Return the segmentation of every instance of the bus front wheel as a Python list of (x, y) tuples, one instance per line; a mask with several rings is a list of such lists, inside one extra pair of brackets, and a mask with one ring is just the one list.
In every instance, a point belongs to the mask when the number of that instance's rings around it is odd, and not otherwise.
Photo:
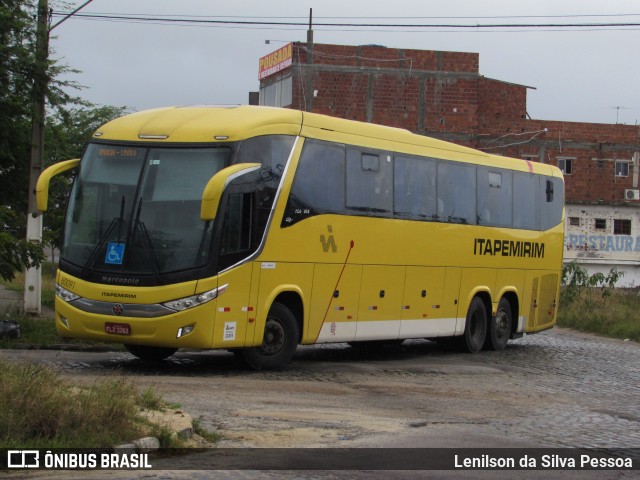
[(269, 311), (265, 325), (263, 341), (261, 346), (241, 350), (242, 355), (246, 363), (252, 368), (256, 370), (281, 368), (291, 360), (297, 348), (299, 335), (298, 325), (294, 315), (287, 307), (279, 303), (274, 303)]
[(147, 346), (124, 344), (125, 348), (133, 355), (143, 360), (150, 361), (160, 361), (174, 354), (178, 350), (174, 348), (153, 347)]
[(463, 335), (460, 340), (462, 349), (470, 353), (476, 353), (480, 351), (484, 345), (487, 328), (487, 311), (484, 303), (481, 298), (476, 296), (473, 299), (469, 307), (466, 319), (465, 330)]
[(505, 349), (511, 333), (512, 325), (512, 315), (511, 306), (509, 302), (506, 298), (502, 298), (499, 303), (496, 315), (490, 320), (484, 347), (491, 350), (500, 351)]

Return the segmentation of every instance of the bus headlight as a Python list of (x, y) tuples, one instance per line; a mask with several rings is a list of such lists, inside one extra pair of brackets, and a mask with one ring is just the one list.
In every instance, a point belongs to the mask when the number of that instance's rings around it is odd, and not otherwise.
[(66, 302), (71, 302), (80, 298), (79, 296), (67, 290), (56, 283), (55, 286), (55, 294), (62, 300)]
[(181, 311), (201, 305), (213, 300), (223, 293), (227, 289), (228, 285), (225, 285), (218, 288), (199, 294), (167, 302), (162, 303), (162, 305), (176, 311)]

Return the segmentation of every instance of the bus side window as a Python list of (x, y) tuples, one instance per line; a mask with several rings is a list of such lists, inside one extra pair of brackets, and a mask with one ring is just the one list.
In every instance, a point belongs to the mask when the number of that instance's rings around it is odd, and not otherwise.
[(249, 193), (233, 193), (228, 196), (228, 201), (223, 223), (224, 224), (220, 251), (221, 255), (238, 253), (249, 251), (251, 244), (251, 211), (252, 195)]
[(553, 177), (542, 177), (541, 182), (540, 200), (541, 210), (541, 226), (542, 230), (546, 230), (559, 224), (562, 219), (562, 212), (564, 201), (562, 179)]
[(431, 159), (396, 155), (394, 159), (394, 215), (399, 218), (418, 220), (435, 220), (437, 216), (437, 207), (435, 182), (436, 178), (436, 161)]
[(281, 225), (283, 227), (291, 226), (300, 221), (315, 215), (328, 214), (343, 214), (345, 207), (345, 145), (309, 139), (306, 139), (301, 155)]
[(539, 175), (535, 175), (528, 173), (515, 172), (513, 180), (513, 222), (514, 228), (518, 228), (534, 230), (540, 229), (540, 213), (539, 205), (541, 196), (540, 191), (545, 191), (539, 187), (542, 179)]
[(474, 165), (455, 162), (448, 162), (440, 161), (437, 167), (437, 190), (438, 200), (442, 202), (443, 209), (438, 214), (438, 221), (453, 223), (472, 224), (477, 224), (476, 201), (476, 168)]
[(511, 227), (512, 223), (512, 194), (513, 190), (512, 185), (512, 173), (507, 170), (500, 170), (483, 166), (479, 166), (477, 170), (477, 213), (479, 225), (492, 226)]
[(391, 155), (385, 152), (366, 152), (350, 147), (347, 151), (346, 182), (346, 206), (350, 213), (357, 215), (390, 216), (393, 208), (393, 173), (391, 159)]
[(264, 169), (263, 176), (268, 174), (274, 177), (279, 181), (294, 143), (295, 137), (283, 135), (266, 135), (250, 138), (243, 141), (240, 146), (234, 163), (261, 163)]
[(266, 195), (261, 171), (257, 170), (237, 177), (226, 188), (221, 201), (221, 221), (218, 232), (218, 263), (217, 268), (219, 272), (233, 265), (246, 258), (256, 251), (259, 246), (266, 227), (266, 220), (260, 200)]

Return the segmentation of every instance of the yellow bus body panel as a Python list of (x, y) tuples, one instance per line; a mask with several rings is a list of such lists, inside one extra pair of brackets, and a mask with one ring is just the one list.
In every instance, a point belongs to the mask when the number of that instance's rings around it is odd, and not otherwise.
[[(112, 141), (197, 144), (235, 141), (260, 135), (273, 134), (300, 136), (286, 171), (262, 249), (249, 259), (211, 278), (159, 287), (138, 287), (95, 284), (58, 272), (58, 283), (74, 293), (89, 300), (124, 304), (124, 316), (91, 314), (56, 298), (56, 325), (61, 336), (180, 348), (239, 348), (260, 345), (268, 312), (275, 299), (282, 294), (301, 299), (301, 343), (413, 338), (463, 334), (468, 307), (475, 295), (486, 296), (494, 314), (501, 297), (509, 294), (517, 299), (519, 332), (537, 332), (551, 327), (555, 323), (562, 261), (564, 221), (547, 232), (345, 215), (317, 215), (283, 228), (281, 224), (305, 137), (392, 152), (463, 162), (561, 178), (562, 172), (550, 165), (507, 159), (401, 130), (284, 109), (260, 107), (206, 108), (183, 108), (177, 107), (136, 113), (99, 127), (95, 138)], [(126, 304), (158, 304), (225, 286), (225, 290), (218, 298), (200, 306), (156, 318), (126, 318)], [(132, 329), (129, 337), (105, 334), (105, 322), (128, 323)], [(543, 255), (505, 254), (509, 248), (522, 254), (526, 243)], [(179, 328), (195, 324), (194, 332), (176, 339)]]

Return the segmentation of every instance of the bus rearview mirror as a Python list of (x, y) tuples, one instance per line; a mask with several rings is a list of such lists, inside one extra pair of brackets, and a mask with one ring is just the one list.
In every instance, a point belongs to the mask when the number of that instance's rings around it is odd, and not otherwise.
[(209, 180), (203, 191), (200, 218), (204, 221), (209, 221), (214, 219), (217, 213), (221, 197), (224, 190), (229, 183), (240, 176), (260, 168), (262, 164), (256, 163), (243, 163), (230, 166), (219, 171)]
[(36, 206), (38, 210), (43, 212), (48, 209), (48, 198), (50, 181), (54, 177), (79, 165), (81, 159), (73, 159), (57, 163), (47, 168), (42, 172), (40, 174), (36, 186)]

